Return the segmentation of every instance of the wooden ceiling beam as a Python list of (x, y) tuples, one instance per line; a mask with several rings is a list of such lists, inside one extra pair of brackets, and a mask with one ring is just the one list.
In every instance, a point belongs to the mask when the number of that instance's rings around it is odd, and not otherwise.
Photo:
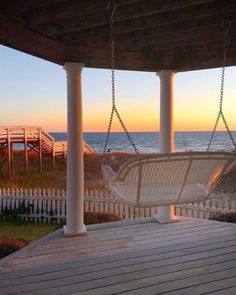
[[(120, 43), (125, 44), (126, 41), (128, 45), (132, 41), (143, 39), (152, 38), (156, 36), (161, 36), (167, 34), (172, 34), (172, 32), (191, 31), (197, 29), (206, 29), (214, 25), (218, 25), (221, 30), (221, 25), (224, 20), (228, 19), (233, 22), (236, 21), (236, 11), (228, 13), (221, 13), (211, 16), (201, 17), (200, 14), (199, 18), (183, 21), (175, 22), (175, 19), (172, 23), (165, 25), (160, 25), (160, 26), (142, 30), (135, 31), (130, 33), (118, 34), (115, 37), (115, 41), (117, 45)], [(110, 42), (110, 35), (102, 38), (90, 38), (90, 42), (98, 41), (102, 44), (103, 41), (105, 43)]]
[(49, 0), (51, 1), (45, 0), (32, 0), (28, 1), (24, 0), (9, 0), (5, 1), (0, 1), (0, 10), (2, 14), (7, 15), (14, 19), (23, 23), (27, 23), (27, 21), (25, 17), (25, 14), (29, 11), (40, 9), (49, 5), (57, 5), (61, 2), (66, 1), (64, 0)]
[[(207, 3), (201, 5), (173, 10), (172, 13), (164, 12), (158, 15), (153, 15), (146, 17), (142, 17), (128, 20), (122, 22), (118, 22), (114, 24), (114, 35), (121, 34), (126, 34), (141, 30), (148, 29), (175, 23), (178, 22), (196, 19), (203, 17), (216, 15), (220, 13), (228, 13), (236, 11), (236, 4), (235, 0), (228, 0), (226, 3), (225, 0), (218, 0), (217, 2), (213, 2)], [(99, 38), (110, 35), (110, 27), (106, 25), (91, 29), (80, 30), (68, 33), (63, 33), (64, 29), (62, 24), (61, 30), (62, 34), (58, 35), (59, 38), (63, 38), (64, 42), (69, 44), (75, 43), (83, 39)]]
[[(161, 48), (161, 49), (158, 47), (146, 48), (145, 51), (147, 54), (151, 54), (151, 56), (153, 52), (157, 53), (158, 52), (161, 54), (172, 55), (176, 52), (190, 52), (193, 50), (196, 52), (200, 52), (209, 51), (209, 52), (217, 50), (221, 50), (223, 56), (223, 51), (224, 44), (222, 40), (218, 40), (218, 38), (213, 38), (210, 42), (204, 43), (199, 43), (192, 41), (192, 44), (188, 44), (188, 45), (185, 44), (175, 43), (175, 47), (170, 46), (170, 47), (166, 46)], [(236, 49), (236, 37), (233, 38), (228, 41), (228, 47), (227, 52), (228, 50), (229, 55), (232, 55)]]
[[(220, 47), (218, 42), (215, 46), (210, 43), (207, 47), (202, 44), (197, 46), (188, 46), (185, 48), (178, 48), (163, 50), (155, 50), (155, 47), (151, 50), (147, 50), (141, 54), (134, 51), (129, 51), (117, 50), (115, 59), (116, 69), (130, 70), (149, 71), (154, 72), (163, 69), (173, 69), (177, 71), (187, 71), (212, 68), (221, 67), (222, 65), (222, 41)], [(86, 63), (86, 67), (110, 68), (109, 50), (105, 49), (96, 49), (96, 55), (93, 48), (84, 48), (84, 58), (81, 59), (88, 61)], [(230, 48), (228, 50), (228, 54), (226, 66), (236, 65), (236, 54), (235, 56), (236, 44), (235, 39), (232, 39)], [(75, 47), (71, 56), (72, 60), (76, 59), (79, 54), (83, 58), (81, 47), (78, 52)]]
[[(8, 15), (11, 14), (18, 14), (26, 12), (30, 10), (35, 9), (41, 8), (47, 6), (49, 3), (49, 1), (47, 0), (32, 0), (28, 1), (22, 0), (8, 0), (6, 1), (2, 1), (0, 2), (0, 6), (1, 12)], [(50, 3), (54, 5), (60, 3), (58, 2), (66, 1), (64, 0), (50, 0)]]
[[(50, 22), (65, 21), (63, 20), (70, 22), (71, 17), (75, 21), (79, 21), (80, 25), (85, 26), (94, 21), (94, 19), (102, 19), (103, 23), (109, 23), (109, 16), (107, 12), (107, 8), (108, 0), (101, 0), (97, 1), (91, 0), (68, 0), (57, 5), (53, 5), (41, 8), (42, 9), (29, 10), (27, 13), (27, 18), (30, 26), (33, 26), (43, 24)], [(132, 5), (135, 3), (140, 2), (140, 0), (118, 0), (117, 3), (117, 7), (122, 10), (123, 5), (127, 6), (131, 4)]]
[[(44, 36), (43, 35), (28, 28), (24, 25), (11, 20), (8, 18), (0, 15), (0, 43), (2, 44), (61, 65), (67, 62), (84, 62), (86, 67), (101, 68), (110, 68), (109, 49), (90, 48), (79, 46), (67, 46)], [(126, 70), (152, 71), (152, 72), (163, 69), (173, 69), (177, 71), (183, 71), (206, 68), (217, 67), (221, 66), (222, 56), (222, 48), (211, 48), (207, 50), (198, 50), (193, 47), (187, 50), (180, 49), (168, 50), (168, 54), (164, 51), (153, 50), (144, 52), (140, 52), (128, 50), (117, 50), (116, 55), (116, 68)], [(231, 47), (229, 51), (227, 65), (236, 65), (235, 47)]]
[[(165, 47), (168, 43), (170, 47), (176, 43), (181, 42), (186, 45), (190, 44), (191, 46), (191, 40), (195, 40), (195, 42), (199, 42), (196, 44), (206, 43), (216, 39), (217, 40), (223, 40), (224, 38), (224, 30), (221, 29), (219, 25), (216, 26), (214, 25), (204, 30), (198, 29), (191, 31), (185, 31), (173, 33), (171, 36), (167, 35), (161, 37), (150, 39), (143, 41), (138, 41), (134, 42), (134, 46), (136, 46), (136, 48), (143, 48), (153, 46), (153, 45), (157, 47)], [(235, 36), (236, 30), (236, 26), (234, 29), (230, 31), (230, 33), (231, 37)]]
[[(153, 52), (150, 54), (146, 53), (139, 56), (130, 52), (119, 51), (116, 57), (116, 69), (127, 70), (134, 70), (154, 72), (165, 69), (172, 69), (176, 71), (188, 71), (221, 67), (222, 65), (222, 48), (218, 48), (203, 50), (195, 50), (194, 48), (190, 50), (185, 50), (181, 49), (172, 51), (168, 54), (164, 51), (160, 52), (160, 51)], [(86, 67), (106, 68), (110, 68), (109, 61), (107, 58), (107, 50), (98, 50), (99, 55), (91, 55), (89, 60), (86, 63)], [(227, 59), (226, 66), (231, 66), (236, 64), (236, 56), (231, 52)], [(73, 61), (73, 56), (78, 56), (76, 49), (71, 56)], [(86, 56), (88, 52), (84, 52)], [(81, 55), (81, 50), (79, 52)]]
[[(205, 49), (209, 48), (210, 49), (223, 48), (223, 44), (224, 44), (223, 40), (224, 38), (223, 34), (219, 35), (207, 35), (201, 38), (191, 38), (186, 41), (187, 40), (182, 40), (173, 42), (169, 42), (165, 43), (160, 46), (160, 45), (153, 44), (153, 45), (148, 47), (142, 48), (142, 51), (148, 54), (150, 54), (153, 52), (163, 52), (167, 53), (169, 49), (170, 50), (175, 49), (180, 49), (184, 51), (186, 50), (186, 48), (192, 47), (200, 49)], [(236, 36), (235, 31), (233, 36), (232, 34), (228, 42), (230, 48), (236, 41)], [(133, 45), (129, 45), (129, 46), (126, 50), (130, 51), (135, 50), (137, 50), (137, 46)], [(99, 47), (94, 46), (93, 48), (98, 48), (102, 48), (98, 46)], [(121, 50), (118, 47), (117, 50)]]
[[(189, 68), (190, 63), (192, 69), (195, 70), (214, 68), (221, 67), (222, 65), (222, 61), (223, 57), (222, 48), (216, 48), (212, 49), (200, 50), (200, 51), (193, 47), (186, 50), (181, 49), (177, 50), (175, 49), (167, 54), (160, 54), (157, 56), (163, 56), (164, 62), (166, 64), (174, 64), (178, 71), (184, 71)], [(232, 64), (236, 64), (236, 56), (234, 53), (235, 47), (229, 51), (226, 63), (226, 66), (231, 66)]]
[[(160, 45), (153, 44), (152, 46), (142, 48), (142, 51), (148, 54), (150, 54), (153, 52), (163, 52), (167, 53), (167, 50), (174, 49), (179, 49), (179, 48), (185, 52), (186, 48), (193, 47), (205, 49), (208, 48), (213, 49), (218, 48), (222, 48), (223, 46), (223, 41), (224, 37), (223, 34), (219, 35), (214, 35), (210, 34), (200, 38), (191, 38), (187, 40), (181, 40), (173, 42), (168, 42), (164, 44)], [(229, 44), (233, 44), (231, 43), (236, 41), (236, 35), (234, 34), (229, 41)], [(136, 49), (137, 51), (137, 46), (133, 45), (128, 47), (126, 50), (130, 50), (131, 51)], [(141, 50), (140, 47), (139, 50)]]
[[(185, 36), (185, 33), (189, 34), (190, 38), (194, 38), (194, 32), (198, 32), (202, 31), (204, 35), (208, 30), (208, 32), (215, 28), (213, 36), (217, 36), (219, 32), (224, 32), (222, 26), (222, 22), (226, 19), (230, 19), (234, 28), (236, 20), (236, 13), (234, 12), (230, 14), (221, 14), (213, 16), (170, 24), (165, 26), (161, 26), (153, 28), (140, 31), (133, 32), (129, 34), (123, 34), (115, 36), (115, 42), (116, 48), (121, 49), (137, 48), (142, 47), (146, 44), (148, 46), (156, 42), (155, 40), (166, 40), (171, 43), (173, 34), (174, 33), (175, 38), (179, 36), (181, 37), (181, 34)], [(110, 42), (110, 38), (97, 39), (83, 40), (77, 43), (78, 45), (83, 44), (87, 46), (105, 48), (109, 47)]]
[[(223, 44), (224, 44), (223, 40), (224, 39), (217, 36), (212, 37), (209, 41), (209, 37), (202, 38), (205, 39), (201, 41), (198, 39), (190, 39), (188, 43), (184, 42), (185, 41), (180, 41), (172, 43), (168, 43), (164, 45), (160, 48), (159, 46), (154, 46), (146, 48), (144, 48), (145, 53), (158, 50), (168, 52), (166, 51), (171, 50), (180, 49), (184, 51), (189, 48), (189, 47), (198, 49), (198, 47), (200, 52), (200, 48), (205, 49), (213, 50), (214, 49), (223, 48)], [(233, 43), (235, 44), (236, 37), (235, 36), (229, 41), (231, 47)]]
[(62, 64), (61, 60), (65, 60), (66, 54), (66, 46), (48, 38), (38, 33), (28, 29), (27, 27), (22, 24), (16, 22), (4, 16), (0, 15), (0, 43), (7, 46), (44, 59), (60, 64)]
[[(176, 9), (180, 9), (180, 4), (174, 0), (147, 0), (143, 1), (135, 1), (135, 3), (130, 3), (127, 5), (122, 5), (118, 6), (115, 12), (114, 18), (114, 22), (129, 21), (140, 17), (144, 17), (153, 16), (158, 13), (169, 12)], [(61, 32), (64, 33), (83, 30), (109, 24), (109, 14), (105, 11), (96, 11), (92, 14), (78, 17), (74, 15), (74, 17), (67, 19), (61, 21)], [(181, 8), (196, 6), (196, 5), (209, 3), (213, 3), (217, 0), (181, 0)], [(30, 24), (36, 24), (32, 19)], [(121, 3), (117, 0), (117, 4)], [(73, 11), (74, 14), (76, 13)]]
[[(45, 36), (28, 28), (24, 25), (16, 22), (4, 16), (0, 15), (0, 44), (7, 46), (49, 61), (62, 65), (66, 62), (82, 62), (87, 67), (110, 68), (109, 49), (104, 49), (91, 48), (76, 46), (67, 46)], [(134, 51), (126, 51), (118, 50), (117, 53), (116, 64), (118, 69), (137, 70), (143, 70), (152, 71), (152, 67), (156, 64), (156, 57), (154, 60), (149, 58), (146, 54)]]

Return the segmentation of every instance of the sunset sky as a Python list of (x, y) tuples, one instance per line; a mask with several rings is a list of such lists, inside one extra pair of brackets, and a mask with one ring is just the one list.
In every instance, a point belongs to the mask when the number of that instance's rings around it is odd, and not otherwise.
[[(62, 67), (0, 45), (0, 60), (1, 64), (0, 79), (0, 87), (1, 91), (0, 100), (1, 108), (0, 125), (22, 125), (41, 126), (50, 131), (66, 131), (66, 74)], [(218, 111), (221, 69), (176, 73), (174, 80), (174, 127), (175, 131), (186, 130), (211, 130)], [(122, 117), (130, 131), (159, 131), (159, 79), (154, 73), (121, 71), (117, 71), (117, 105)], [(107, 127), (111, 105), (110, 88), (110, 70), (84, 69), (82, 74), (84, 109), (84, 131), (105, 131)], [(226, 68), (225, 95), (225, 103), (224, 108), (226, 117), (232, 130), (236, 130), (236, 67)], [(114, 122), (113, 131), (121, 130), (116, 119)], [(224, 130), (221, 123), (219, 130)]]

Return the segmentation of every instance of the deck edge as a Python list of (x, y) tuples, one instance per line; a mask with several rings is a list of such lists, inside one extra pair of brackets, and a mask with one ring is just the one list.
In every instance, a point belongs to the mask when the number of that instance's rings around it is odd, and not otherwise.
[(38, 240), (35, 241), (20, 249), (16, 251), (11, 254), (7, 255), (7, 256), (0, 259), (0, 270), (1, 272), (4, 268), (4, 265), (16, 257), (36, 247), (43, 242), (48, 241), (62, 235), (63, 231), (63, 229), (61, 228), (57, 230), (52, 232), (45, 236), (44, 236)]

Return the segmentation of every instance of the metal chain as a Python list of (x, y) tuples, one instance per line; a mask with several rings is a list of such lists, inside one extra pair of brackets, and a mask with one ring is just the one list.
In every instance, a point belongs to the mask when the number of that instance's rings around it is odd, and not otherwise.
[(220, 118), (221, 117), (225, 126), (227, 133), (234, 147), (234, 148), (236, 152), (236, 143), (230, 130), (227, 122), (223, 112), (223, 106), (224, 90), (225, 70), (227, 54), (227, 50), (228, 34), (231, 27), (231, 23), (228, 19), (227, 22), (228, 25), (225, 32), (224, 37), (223, 59), (222, 69), (221, 80), (220, 97), (219, 110), (214, 127), (210, 137), (210, 140), (208, 144), (207, 151), (210, 149), (216, 130), (219, 122)]
[(108, 127), (106, 138), (104, 146), (104, 154), (108, 149), (108, 145), (110, 137), (111, 130), (114, 114), (116, 115), (122, 127), (136, 154), (140, 154), (124, 123), (120, 115), (116, 106), (116, 102), (115, 83), (115, 46), (113, 30), (114, 15), (116, 7), (116, 2), (113, 0), (109, 0), (107, 8), (108, 12), (110, 12), (110, 36), (111, 40), (110, 44), (111, 48), (110, 47), (111, 55), (111, 71), (112, 91), (112, 108), (109, 122)]

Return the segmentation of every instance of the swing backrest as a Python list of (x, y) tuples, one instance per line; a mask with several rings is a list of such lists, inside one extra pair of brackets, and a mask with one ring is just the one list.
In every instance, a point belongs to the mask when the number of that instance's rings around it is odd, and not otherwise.
[(170, 203), (176, 204), (177, 203), (189, 202), (198, 200), (201, 194), (205, 199), (214, 188), (223, 172), (230, 168), (236, 159), (234, 154), (230, 152), (180, 152), (182, 153), (161, 154), (145, 156), (140, 156), (135, 159), (129, 161), (122, 166), (118, 172), (113, 182), (125, 186), (134, 187), (137, 194), (137, 203), (142, 203), (142, 197), (143, 195), (146, 199), (148, 195), (159, 196), (159, 201), (165, 203), (165, 199)]

